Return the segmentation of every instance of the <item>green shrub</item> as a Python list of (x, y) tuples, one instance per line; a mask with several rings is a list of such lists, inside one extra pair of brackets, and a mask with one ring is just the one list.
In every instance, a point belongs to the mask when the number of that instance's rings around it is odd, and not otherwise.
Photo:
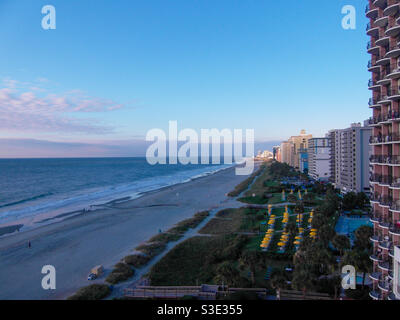
[(149, 243), (143, 244), (137, 247), (136, 246), (136, 250), (142, 252), (148, 256), (148, 257), (153, 258), (164, 250), (166, 246), (166, 244), (161, 242), (156, 242), (152, 243)]
[(158, 234), (152, 237), (148, 242), (158, 242), (167, 243), (179, 240), (182, 236), (182, 234), (178, 233), (173, 233), (170, 231), (166, 231), (168, 232)]
[(228, 195), (230, 197), (234, 197), (238, 196), (250, 186), (256, 177), (262, 173), (264, 171), (265, 167), (263, 164), (262, 166), (248, 178), (243, 181), (235, 187), (233, 191), (229, 192)]
[(100, 284), (93, 284), (88, 286), (80, 289), (73, 295), (68, 298), (68, 300), (98, 300), (102, 299), (106, 297), (110, 294), (111, 291), (108, 285)]
[(130, 255), (125, 257), (123, 260), (125, 263), (135, 268), (139, 268), (143, 266), (149, 262), (151, 258), (142, 254), (136, 254), (134, 255)]
[(134, 271), (130, 266), (125, 263), (121, 262), (120, 262), (115, 265), (115, 266), (111, 273), (107, 276), (106, 281), (112, 284), (116, 284), (120, 282), (124, 281), (128, 279), (134, 275)]

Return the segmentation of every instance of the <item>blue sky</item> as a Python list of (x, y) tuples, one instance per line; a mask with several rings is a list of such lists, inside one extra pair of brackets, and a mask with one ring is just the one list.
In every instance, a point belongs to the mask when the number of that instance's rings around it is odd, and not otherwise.
[[(351, 122), (359, 122), (369, 117), (370, 113), (367, 103), (370, 94), (367, 87), (369, 76), (366, 65), (369, 58), (366, 52), (367, 37), (365, 31), (367, 20), (364, 15), (366, 1), (360, 0), (301, 0), (274, 1), (270, 0), (159, 0), (140, 1), (131, 0), (45, 0), (0, 0), (0, 89), (4, 90), (0, 98), (0, 138), (23, 138), (88, 143), (140, 139), (152, 128), (167, 129), (169, 120), (177, 120), (181, 128), (254, 128), (257, 141), (283, 140), (303, 129), (319, 137), (330, 129), (347, 127)], [(48, 4), (55, 5), (57, 16), (57, 29), (45, 31), (41, 27), (41, 7)], [(357, 30), (344, 30), (341, 25), (341, 8), (347, 4), (354, 5), (357, 11)]]

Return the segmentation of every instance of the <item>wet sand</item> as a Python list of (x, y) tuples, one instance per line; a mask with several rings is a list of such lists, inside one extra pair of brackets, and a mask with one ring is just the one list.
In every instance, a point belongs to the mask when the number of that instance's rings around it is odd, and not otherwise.
[[(234, 168), (230, 168), (219, 172), (215, 174), (146, 194), (140, 198), (129, 201), (109, 203), (107, 207), (69, 217), (62, 221), (23, 232), (15, 233), (4, 238), (0, 238), (0, 299), (63, 299), (70, 295), (83, 286), (90, 284), (87, 280), (87, 275), (92, 267), (101, 264), (108, 270), (125, 255), (132, 253), (135, 247), (150, 238), (160, 230), (167, 230), (180, 221), (193, 216), (196, 212), (229, 206), (236, 207), (241, 205), (225, 195), (247, 177), (243, 176), (236, 176)], [(56, 290), (43, 290), (41, 286), (42, 277), (41, 270), (44, 265), (53, 265), (56, 269)], [(28, 241), (31, 241), (32, 248), (28, 248)]]

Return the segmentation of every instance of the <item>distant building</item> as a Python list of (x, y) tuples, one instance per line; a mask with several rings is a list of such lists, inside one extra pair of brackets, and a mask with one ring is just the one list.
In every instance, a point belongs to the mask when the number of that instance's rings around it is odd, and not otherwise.
[(331, 182), (344, 193), (351, 192), (364, 192), (369, 193), (370, 188), (369, 185), (370, 168), (369, 161), (372, 151), (369, 142), (372, 132), (371, 128), (367, 126), (363, 126), (359, 123), (354, 123), (348, 128), (344, 129), (332, 130), (328, 133), (331, 143), (331, 155), (330, 168)]
[(263, 151), (259, 151), (256, 158), (259, 159), (265, 160), (269, 159), (272, 159), (273, 157), (273, 153), (267, 150)]
[(280, 146), (276, 146), (274, 147), (273, 148), (273, 156), (274, 160), (279, 161), (277, 162), (281, 162), (281, 148)]
[(298, 154), (299, 160), (299, 171), (307, 174), (309, 171), (309, 164), (308, 153), (307, 149), (301, 149)]
[(283, 142), (281, 144), (280, 150), (281, 148), (281, 162), (290, 165), (291, 153), (291, 148), (292, 148), (291, 144), (287, 141)]
[(312, 138), (312, 134), (306, 134), (306, 130), (301, 130), (300, 135), (296, 136), (293, 136), (288, 139), (288, 141), (291, 145), (290, 152), (290, 160), (289, 165), (290, 165), (296, 169), (300, 170), (299, 155), (300, 151), (308, 148), (308, 140)]
[[(312, 139), (312, 134), (306, 134), (306, 130), (301, 130), (300, 135), (298, 136), (294, 136), (290, 137), (287, 141), (282, 142), (280, 147), (281, 157), (281, 162), (286, 163), (291, 166), (298, 170), (302, 171), (300, 167), (304, 168), (305, 162), (304, 164), (305, 158), (304, 153), (308, 146), (308, 142), (311, 137)], [(303, 162), (301, 165), (301, 160)]]
[(315, 180), (324, 181), (329, 181), (330, 175), (330, 139), (327, 137), (323, 138), (313, 138), (309, 139), (308, 144), (308, 168), (309, 176)]

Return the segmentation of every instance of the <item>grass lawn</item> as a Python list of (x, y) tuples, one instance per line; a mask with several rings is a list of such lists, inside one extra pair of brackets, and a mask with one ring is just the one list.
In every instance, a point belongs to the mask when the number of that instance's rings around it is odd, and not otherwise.
[(259, 231), (260, 223), (265, 220), (265, 214), (266, 210), (260, 210), (245, 208), (239, 208), (237, 209), (230, 209), (224, 210), (220, 212), (199, 231), (200, 234), (209, 234), (216, 235), (237, 233), (241, 232), (244, 233), (249, 232), (247, 233), (257, 232)]

